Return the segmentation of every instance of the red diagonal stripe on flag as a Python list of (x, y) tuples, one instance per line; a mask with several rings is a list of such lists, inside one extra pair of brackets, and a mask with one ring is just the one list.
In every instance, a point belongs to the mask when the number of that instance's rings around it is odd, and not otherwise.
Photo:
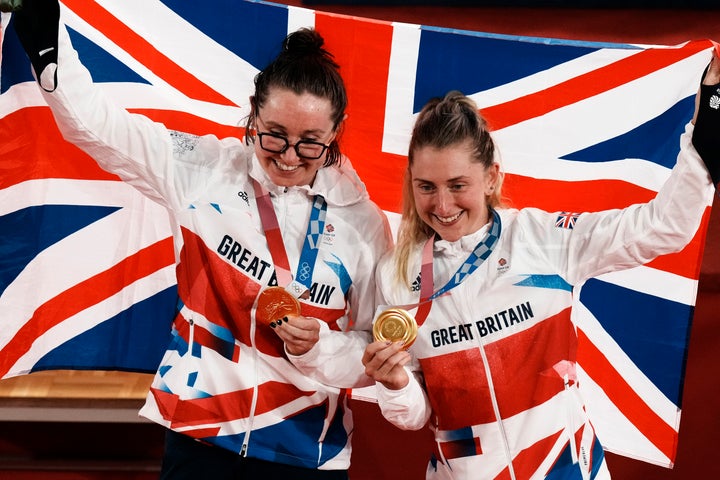
[(174, 262), (172, 244), (172, 239), (168, 237), (135, 253), (109, 269), (94, 276), (78, 284), (40, 306), (33, 315), (18, 331), (2, 351), (3, 360), (0, 364), (0, 379), (4, 376), (21, 357), (29, 351), (35, 340), (60, 323), (80, 312), (104, 300), (120, 291), (126, 286), (159, 270)]
[(514, 99), (508, 102), (482, 109), (482, 113), (488, 120), (493, 130), (498, 130), (548, 113), (555, 110), (613, 89), (654, 72), (693, 55), (712, 46), (710, 41), (695, 41), (687, 43), (684, 47), (663, 49), (657, 48), (637, 51), (638, 53), (598, 69), (573, 78), (546, 89)]
[(164, 125), (169, 129), (201, 136), (207, 134), (212, 134), (222, 139), (229, 137), (243, 138), (245, 131), (244, 127), (233, 125), (231, 126), (218, 123), (202, 117), (185, 112), (174, 110), (167, 110), (135, 108), (137, 109), (127, 109), (132, 113), (140, 114)]
[(585, 334), (582, 330), (578, 330), (578, 363), (584, 367), (588, 374), (602, 389), (608, 397), (634, 426), (659, 450), (669, 459), (674, 459), (678, 439), (677, 432), (648, 406), (615, 368), (607, 358)]
[(63, 3), (90, 24), (99, 30), (116, 44), (139, 61), (169, 84), (190, 98), (218, 104), (234, 106), (235, 104), (224, 96), (185, 70), (159, 51), (150, 43), (95, 2), (89, 2), (85, 0), (65, 0)]
[(646, 266), (674, 273), (691, 279), (698, 280), (700, 275), (704, 245), (709, 223), (711, 208), (707, 207), (700, 225), (691, 242), (679, 252), (660, 256), (648, 263)]

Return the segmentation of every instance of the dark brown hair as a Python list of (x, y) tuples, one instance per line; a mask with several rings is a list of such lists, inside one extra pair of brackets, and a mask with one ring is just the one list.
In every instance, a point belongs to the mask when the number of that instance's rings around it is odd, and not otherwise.
[[(255, 91), (252, 101), (251, 110), (246, 123), (246, 143), (255, 139), (249, 134), (254, 126), (257, 112), (265, 103), (272, 88), (277, 87), (292, 91), (298, 94), (309, 93), (320, 98), (328, 98), (332, 107), (333, 129), (338, 129), (344, 117), (347, 104), (347, 95), (344, 82), (339, 72), (339, 66), (328, 51), (323, 48), (324, 39), (316, 30), (308, 28), (303, 28), (289, 34), (283, 42), (281, 52), (267, 67), (257, 74), (254, 81)], [(329, 145), (324, 167), (338, 163), (341, 157), (337, 136)]]

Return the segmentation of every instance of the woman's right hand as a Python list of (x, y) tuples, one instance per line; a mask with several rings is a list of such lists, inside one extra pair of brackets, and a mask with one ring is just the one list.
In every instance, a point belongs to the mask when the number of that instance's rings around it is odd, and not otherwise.
[(411, 359), (411, 355), (405, 350), (402, 342), (375, 341), (367, 346), (362, 359), (366, 374), (389, 389), (396, 390), (403, 388), (409, 383), (409, 377), (407, 371), (403, 368)]

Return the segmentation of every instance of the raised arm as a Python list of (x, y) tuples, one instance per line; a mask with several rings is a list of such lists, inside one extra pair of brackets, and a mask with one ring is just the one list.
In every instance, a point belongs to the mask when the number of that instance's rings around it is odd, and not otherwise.
[[(46, 101), (64, 138), (81, 149), (95, 160), (101, 168), (116, 175), (151, 199), (174, 210), (187, 206), (187, 197), (203, 187), (204, 177), (197, 175), (178, 175), (179, 169), (200, 168), (210, 170), (216, 163), (226, 160), (222, 156), (231, 154), (230, 150), (212, 136), (197, 137), (168, 130), (165, 126), (142, 115), (130, 113), (107, 95), (102, 86), (95, 84), (89, 71), (81, 62), (63, 22), (57, 0), (25, 0), (22, 9), (12, 14), (17, 35), (31, 61), (33, 70)], [(192, 142), (195, 147), (202, 143), (202, 148), (182, 148)]]

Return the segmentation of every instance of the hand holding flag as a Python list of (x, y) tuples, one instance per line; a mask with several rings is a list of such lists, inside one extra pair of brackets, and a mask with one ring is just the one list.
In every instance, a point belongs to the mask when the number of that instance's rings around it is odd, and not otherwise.
[(720, 60), (719, 55), (720, 45), (716, 44), (711, 61), (704, 75), (696, 101), (695, 116), (693, 120), (695, 124), (692, 139), (693, 144), (705, 163), (713, 182), (717, 186), (720, 181)]
[(14, 13), (16, 31), (19, 39), (30, 60), (41, 87), (50, 93), (55, 90), (57, 81), (56, 75), (58, 51), (58, 29), (60, 14), (60, 7), (57, 0), (25, 0), (25, 4)]

